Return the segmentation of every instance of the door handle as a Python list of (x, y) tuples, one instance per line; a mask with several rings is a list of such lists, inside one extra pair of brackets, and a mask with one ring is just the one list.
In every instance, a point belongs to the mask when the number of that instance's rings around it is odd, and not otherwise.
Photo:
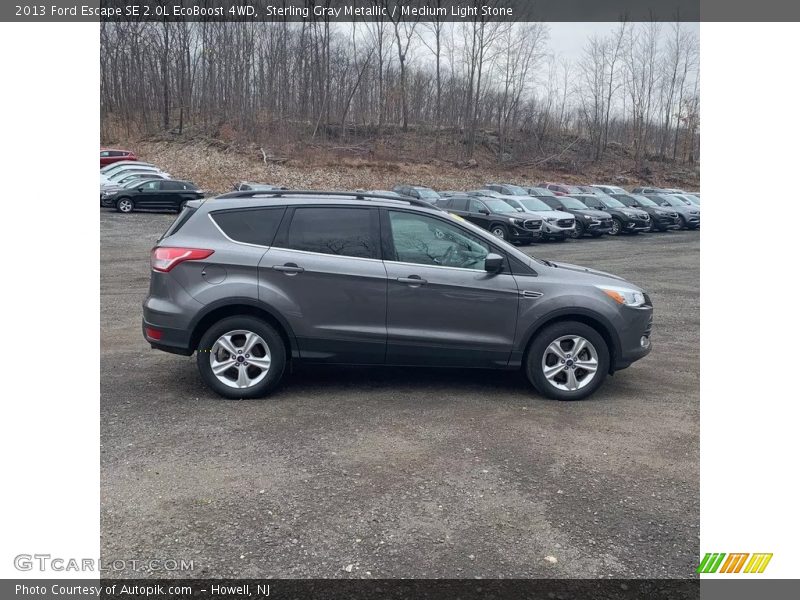
[(297, 274), (304, 272), (304, 268), (297, 265), (293, 263), (287, 263), (283, 265), (275, 265), (271, 268), (276, 271), (282, 272), (288, 275), (292, 275)]
[(426, 284), (428, 281), (416, 275), (413, 275), (408, 277), (398, 277), (397, 280), (399, 282), (418, 286)]

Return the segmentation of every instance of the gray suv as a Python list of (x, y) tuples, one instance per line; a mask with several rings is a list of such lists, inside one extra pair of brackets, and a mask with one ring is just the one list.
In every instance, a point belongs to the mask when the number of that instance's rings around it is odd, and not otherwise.
[(264, 397), (277, 386), (290, 361), (309, 363), (523, 369), (531, 383), (545, 396), (562, 400), (581, 400), (597, 390), (606, 376), (649, 354), (653, 310), (649, 297), (638, 287), (612, 275), (581, 267), (533, 258), (469, 222), (416, 199), (360, 192), (271, 191), (232, 192), (209, 200), (191, 201), (151, 251), (151, 286), (143, 307), (143, 334), (153, 348), (184, 355), (196, 354), (201, 378), (218, 393), (229, 398)]

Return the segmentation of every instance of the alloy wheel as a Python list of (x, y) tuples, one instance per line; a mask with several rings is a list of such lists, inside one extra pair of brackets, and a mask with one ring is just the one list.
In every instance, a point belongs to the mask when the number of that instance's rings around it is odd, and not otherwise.
[(620, 232), (620, 223), (617, 219), (613, 219), (611, 229), (609, 233), (612, 235), (618, 235)]
[(254, 386), (264, 379), (269, 371), (271, 363), (271, 355), (269, 346), (264, 339), (255, 333), (247, 330), (234, 330), (220, 336), (212, 346), (210, 354), (210, 364), (211, 370), (218, 380), (227, 386), (239, 389), (246, 389)]
[(118, 205), (119, 212), (127, 213), (132, 211), (133, 206), (131, 201), (127, 199), (121, 199)]
[(541, 366), (544, 375), (551, 385), (561, 390), (568, 391), (575, 391), (586, 387), (595, 377), (598, 367), (598, 353), (593, 344), (587, 339), (577, 335), (569, 335), (559, 337), (548, 345), (543, 354)]
[(501, 239), (505, 239), (505, 233), (503, 229), (499, 227), (497, 227), (492, 230), (492, 234)]

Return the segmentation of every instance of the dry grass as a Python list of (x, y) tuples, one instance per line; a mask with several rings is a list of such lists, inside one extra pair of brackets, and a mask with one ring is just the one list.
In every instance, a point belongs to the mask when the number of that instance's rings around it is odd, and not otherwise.
[(195, 139), (190, 141), (165, 140), (153, 141), (128, 141), (123, 143), (137, 152), (142, 159), (153, 162), (177, 178), (191, 180), (202, 188), (215, 192), (230, 191), (235, 182), (242, 180), (274, 184), (296, 189), (390, 189), (400, 183), (427, 185), (437, 189), (472, 189), (490, 181), (497, 181), (534, 185), (541, 181), (557, 181), (580, 184), (605, 182), (629, 185), (650, 184), (676, 187), (699, 188), (699, 175), (697, 171), (676, 168), (670, 164), (650, 163), (647, 170), (638, 176), (630, 173), (631, 163), (623, 153), (614, 154), (602, 164), (582, 166), (580, 172), (568, 172), (563, 163), (549, 171), (547, 166), (506, 168), (488, 161), (464, 167), (445, 160), (415, 161), (407, 159), (408, 152), (398, 152), (398, 160), (383, 160), (369, 154), (363, 157), (320, 147), (298, 148), (281, 163), (263, 161), (258, 146), (236, 146), (219, 140)]

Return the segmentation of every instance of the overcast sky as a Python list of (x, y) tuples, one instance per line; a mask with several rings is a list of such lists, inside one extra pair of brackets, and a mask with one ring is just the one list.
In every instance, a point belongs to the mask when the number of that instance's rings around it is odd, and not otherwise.
[[(583, 48), (588, 38), (593, 35), (606, 35), (614, 31), (619, 26), (617, 22), (606, 23), (588, 22), (552, 22), (547, 24), (550, 31), (549, 47), (551, 52), (559, 58), (563, 57), (574, 62), (581, 56)], [(682, 27), (694, 32), (699, 36), (699, 23), (683, 23)], [(669, 30), (671, 23), (664, 23), (662, 33)]]

